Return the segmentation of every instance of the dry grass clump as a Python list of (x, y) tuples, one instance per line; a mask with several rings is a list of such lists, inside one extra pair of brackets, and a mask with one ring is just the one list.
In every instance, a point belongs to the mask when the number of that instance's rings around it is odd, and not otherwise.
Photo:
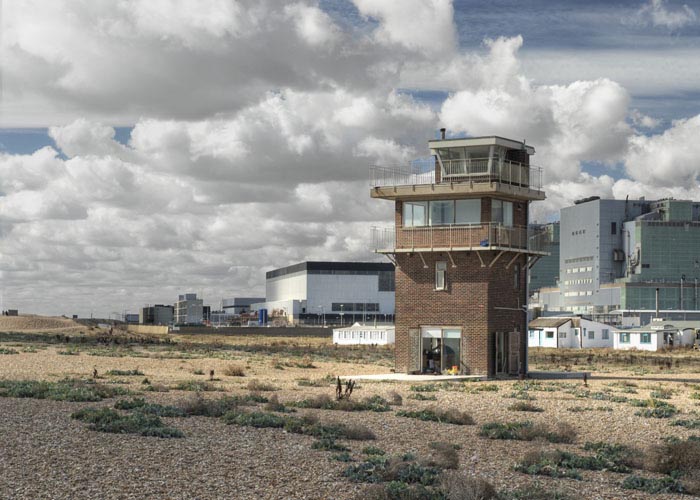
[(459, 465), (459, 456), (456, 447), (452, 444), (444, 442), (432, 442), (430, 445), (430, 454), (427, 460), (425, 461), (427, 465), (433, 466), (442, 469), (457, 469)]
[(566, 422), (558, 422), (554, 428), (544, 424), (534, 424), (529, 421), (521, 422), (507, 423), (493, 422), (482, 425), (480, 432), (480, 436), (492, 439), (517, 440), (530, 441), (542, 439), (554, 443), (571, 443), (575, 442), (577, 434), (573, 426)]
[(645, 456), (645, 468), (652, 471), (666, 474), (679, 473), (685, 474), (700, 471), (700, 441), (692, 438), (684, 441), (680, 440), (674, 440), (661, 444), (649, 448)]
[(245, 372), (243, 367), (238, 365), (229, 365), (223, 369), (223, 373), (225, 376), (236, 377), (245, 377)]
[(499, 497), (493, 485), (481, 477), (463, 475), (456, 472), (447, 472), (442, 475), (440, 482), (440, 489), (447, 499), (452, 500), (494, 500)]
[(403, 397), (399, 393), (395, 391), (391, 391), (389, 394), (389, 404), (393, 406), (401, 406), (403, 402)]
[(248, 390), (253, 391), (265, 392), (269, 392), (276, 391), (278, 388), (271, 384), (258, 381), (254, 379), (250, 381), (247, 385)]
[(473, 425), (475, 422), (471, 415), (465, 412), (455, 409), (431, 408), (415, 411), (397, 411), (395, 415), (399, 416), (418, 419), (424, 421), (431, 421), (454, 424), (457, 425)]

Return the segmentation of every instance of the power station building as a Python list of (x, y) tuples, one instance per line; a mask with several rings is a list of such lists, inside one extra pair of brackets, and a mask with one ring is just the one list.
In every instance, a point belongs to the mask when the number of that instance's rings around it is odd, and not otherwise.
[(541, 288), (534, 298), (534, 305), (543, 312), (564, 311), (603, 318), (612, 323), (624, 323), (625, 316), (631, 316), (640, 324), (648, 323), (656, 314), (656, 290), (659, 290), (659, 308), (661, 317), (679, 320), (700, 318), (700, 203), (686, 200), (606, 200), (595, 197), (578, 201), (575, 205), (561, 209), (559, 275), (558, 287)]
[(396, 266), (396, 371), (406, 373), (445, 372), (494, 376), (523, 375), (527, 372), (527, 269), (544, 254), (545, 230), (528, 228), (528, 209), (531, 201), (544, 199), (541, 169), (529, 163), (535, 149), (523, 142), (495, 136), (446, 140), (429, 140), (431, 158), (402, 167), (371, 167), (371, 197), (394, 201), (395, 226), (390, 228), (372, 228), (373, 249), (388, 256)]

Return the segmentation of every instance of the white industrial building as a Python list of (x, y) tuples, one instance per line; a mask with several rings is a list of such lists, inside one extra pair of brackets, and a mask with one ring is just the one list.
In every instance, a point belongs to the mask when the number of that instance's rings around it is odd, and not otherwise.
[(343, 328), (335, 328), (333, 331), (333, 343), (340, 345), (393, 345), (395, 342), (395, 328), (391, 325), (374, 326), (370, 325), (363, 325), (356, 323), (351, 326)]
[(608, 325), (574, 316), (560, 317), (540, 317), (530, 322), (528, 326), (528, 347), (565, 348), (611, 348), (614, 344), (612, 328)]
[(250, 306), (262, 316), (266, 314), (268, 318), (285, 318), (288, 323), (351, 325), (356, 322), (369, 323), (392, 323), (394, 319), (395, 303), (394, 266), (388, 263), (345, 262), (303, 262), (266, 273), (266, 301)]

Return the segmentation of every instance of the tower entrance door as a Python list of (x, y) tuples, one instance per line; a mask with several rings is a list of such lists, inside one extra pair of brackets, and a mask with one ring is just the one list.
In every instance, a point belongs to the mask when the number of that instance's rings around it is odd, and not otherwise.
[(495, 376), (502, 376), (517, 375), (520, 367), (519, 357), (520, 349), (520, 333), (516, 331), (512, 332), (495, 332)]
[(460, 372), (461, 358), (461, 329), (452, 327), (421, 327), (421, 348), (422, 354), (421, 373), (443, 373), (450, 372), (455, 374)]

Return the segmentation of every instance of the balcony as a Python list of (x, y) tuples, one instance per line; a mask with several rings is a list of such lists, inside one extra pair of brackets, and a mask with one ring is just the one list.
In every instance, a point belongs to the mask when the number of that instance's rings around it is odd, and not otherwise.
[(391, 199), (402, 198), (434, 197), (452, 194), (474, 194), (497, 193), (532, 200), (544, 200), (542, 188), (542, 168), (494, 157), (443, 160), (436, 165), (425, 165), (418, 167), (414, 164), (396, 167), (370, 166), (371, 197)]
[(521, 252), (533, 255), (548, 255), (547, 246), (548, 234), (545, 228), (507, 227), (497, 223), (484, 223), (472, 225), (452, 225), (440, 226), (371, 228), (371, 239), (373, 251), (377, 253), (398, 253), (421, 252), (450, 251), (483, 251), (488, 250)]

